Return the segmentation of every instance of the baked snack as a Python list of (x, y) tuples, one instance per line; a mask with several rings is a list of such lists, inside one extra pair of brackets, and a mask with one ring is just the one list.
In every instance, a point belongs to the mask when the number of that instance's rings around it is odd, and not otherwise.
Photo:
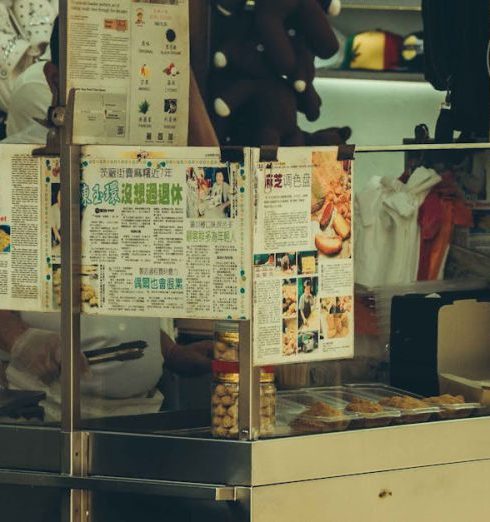
[(454, 396), (449, 394), (444, 394), (444, 395), (425, 398), (423, 401), (424, 402), (431, 405), (441, 406), (448, 405), (462, 404), (466, 402), (464, 397), (461, 395)]
[(339, 431), (347, 428), (350, 420), (342, 411), (335, 408), (326, 403), (318, 401), (314, 403), (291, 422), (290, 426), (294, 432), (320, 432)]
[[(238, 422), (238, 401), (239, 395), (237, 383), (220, 383), (215, 386), (212, 395), (211, 402), (212, 419), (211, 417), (212, 432), (213, 436), (220, 438), (238, 438), (239, 425)], [(261, 384), (260, 391), (260, 432), (261, 436), (274, 434), (276, 417), (276, 395), (274, 386)]]
[(379, 403), (358, 397), (354, 397), (350, 403), (345, 407), (346, 411), (359, 413), (370, 414), (383, 412), (384, 410), (383, 406)]
[(404, 410), (426, 408), (427, 404), (422, 400), (413, 397), (400, 395), (402, 396), (397, 396), (387, 397), (380, 400), (379, 403), (381, 405), (399, 409)]

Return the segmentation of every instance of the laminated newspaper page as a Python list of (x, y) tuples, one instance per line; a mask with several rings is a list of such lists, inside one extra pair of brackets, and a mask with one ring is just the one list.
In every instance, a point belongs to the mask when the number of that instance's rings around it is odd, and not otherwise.
[(255, 207), (253, 277), (254, 321), (254, 365), (283, 364), (311, 361), (350, 358), (354, 355), (353, 276), (352, 175), (353, 165), (351, 161), (337, 161), (337, 148), (317, 150), (301, 148), (297, 149), (279, 149), (277, 162), (257, 164), (255, 174)]
[(84, 312), (93, 314), (171, 317), (176, 318), (229, 319), (250, 318), (251, 284), (251, 185), (248, 159), (243, 163), (221, 163), (219, 149), (169, 148), (85, 147), (83, 151), (81, 193), (82, 217), (82, 297)]
[(60, 206), (59, 186), (60, 170), (59, 159), (34, 157), (31, 151), (40, 146), (22, 145), (1, 145), (0, 151), (0, 308), (21, 311), (47, 311), (53, 309), (52, 281), (59, 258)]
[(76, 89), (73, 142), (79, 144), (162, 145), (186, 145), (188, 129), (189, 67), (190, 56), (189, 45), (189, 25), (188, 0), (114, 0), (110, 1), (92, 0), (69, 0), (68, 8), (68, 89)]

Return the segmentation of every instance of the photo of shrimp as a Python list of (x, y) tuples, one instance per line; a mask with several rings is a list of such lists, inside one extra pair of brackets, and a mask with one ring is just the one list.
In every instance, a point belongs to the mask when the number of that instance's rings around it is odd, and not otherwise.
[[(98, 287), (98, 279), (97, 266), (91, 265), (81, 266), (81, 298), (82, 308), (85, 310), (99, 306)], [(59, 309), (61, 305), (61, 266), (58, 264), (53, 264), (52, 269), (53, 299), (53, 309)]]
[(311, 208), (312, 230), (315, 245), (320, 255), (332, 258), (346, 259), (351, 257), (352, 231), (352, 173), (350, 161), (338, 161), (335, 152), (312, 152), (313, 169), (312, 174), (312, 204)]

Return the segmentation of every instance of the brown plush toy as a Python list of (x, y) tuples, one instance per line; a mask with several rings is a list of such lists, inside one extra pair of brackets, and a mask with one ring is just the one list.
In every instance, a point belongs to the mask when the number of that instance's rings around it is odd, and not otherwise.
[[(253, 35), (246, 38), (247, 30), (243, 26), (247, 23), (246, 18), (236, 18), (234, 22), (235, 36), (218, 47), (214, 55), (214, 65), (216, 69), (236, 73), (238, 78), (272, 79), (277, 78), (266, 59), (263, 46)], [(316, 121), (320, 115), (321, 99), (313, 85), (315, 71), (313, 54), (309, 50), (303, 40), (297, 37), (292, 37), (291, 39), (298, 65), (293, 76), (287, 80), (297, 93), (297, 107), (300, 112), (304, 113), (309, 121)], [(228, 110), (216, 110), (221, 117), (227, 117)]]
[(338, 51), (338, 43), (325, 13), (338, 14), (341, 0), (255, 0), (255, 10), (244, 9), (244, 0), (217, 0), (215, 4), (218, 12), (222, 15), (221, 42), (216, 47), (213, 60), (216, 71), (213, 78), (214, 110), (217, 116), (215, 123), (220, 142), (225, 144), (255, 146), (266, 145), (301, 146), (306, 144), (324, 145), (344, 143), (351, 133), (341, 129), (328, 129), (312, 134), (302, 132), (297, 125), (297, 111), (303, 112), (309, 121), (315, 121), (320, 115), (321, 98), (313, 87), (315, 72), (314, 62), (315, 56), (330, 57)]
[[(303, 136), (297, 124), (295, 93), (283, 79), (270, 78), (266, 79), (246, 79), (234, 80), (232, 76), (221, 75), (218, 80), (221, 85), (221, 97), (215, 100), (215, 110), (220, 116), (227, 118), (233, 115), (228, 131), (231, 143), (235, 144), (238, 133), (243, 141), (241, 144), (256, 146), (265, 144), (272, 145), (300, 146), (304, 144)], [(240, 128), (240, 133), (232, 132), (235, 125)]]
[(338, 42), (327, 18), (327, 13), (330, 8), (336, 10), (340, 0), (327, 0), (322, 4), (317, 0), (256, 0), (255, 8), (256, 14), (256, 24), (257, 32), (263, 44), (270, 63), (280, 75), (293, 76), (298, 66), (298, 59), (291, 41), (288, 29), (292, 27), (296, 33), (303, 36), (308, 47), (314, 55), (326, 59), (334, 55), (339, 50)]
[(330, 128), (324, 129), (313, 133), (303, 132), (304, 145), (308, 146), (340, 145), (345, 144), (350, 138), (352, 133), (350, 127), (332, 127)]

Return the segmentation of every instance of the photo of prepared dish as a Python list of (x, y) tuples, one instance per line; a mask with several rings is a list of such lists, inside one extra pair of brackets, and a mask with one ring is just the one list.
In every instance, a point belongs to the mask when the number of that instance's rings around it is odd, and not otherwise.
[(299, 332), (305, 332), (318, 331), (320, 328), (320, 320), (319, 311), (317, 306), (318, 278), (315, 277), (309, 278), (298, 279), (298, 293), (299, 297), (298, 306)]
[[(81, 267), (81, 300), (82, 306), (96, 307), (99, 303), (98, 294), (95, 283), (98, 280), (97, 267), (89, 265)], [(52, 267), (53, 297), (53, 305), (55, 309), (59, 308), (61, 305), (61, 266), (55, 263)]]
[(86, 265), (81, 267), (81, 298), (82, 306), (88, 306), (91, 308), (99, 306), (99, 298), (97, 288), (98, 274), (98, 270), (97, 266), (93, 265)]
[(302, 252), (298, 253), (298, 274), (303, 275), (313, 275), (317, 273), (318, 265), (318, 252), (315, 250), (313, 251)]
[(295, 319), (290, 319), (286, 320), (283, 320), (282, 347), (284, 356), (289, 356), (296, 355), (298, 351), (298, 347), (297, 342), (298, 337), (297, 320)]
[(0, 253), (6, 253), (10, 252), (11, 245), (10, 226), (6, 225), (0, 225)]
[(297, 271), (296, 253), (280, 253), (276, 255), (276, 267), (279, 272), (283, 275), (295, 275)]
[(320, 299), (320, 312), (321, 334), (324, 339), (345, 338), (351, 333), (352, 296), (343, 296), (341, 297), (328, 297)]
[(308, 333), (303, 333), (299, 335), (298, 340), (298, 348), (300, 353), (306, 354), (315, 352), (319, 348), (318, 339), (318, 332), (306, 332)]
[(282, 313), (283, 319), (291, 319), (297, 317), (297, 288), (296, 279), (283, 281), (282, 290)]
[(312, 205), (311, 209), (312, 229), (315, 245), (319, 253), (324, 256), (343, 259), (351, 257), (352, 202), (352, 181), (351, 162), (338, 162), (336, 156), (329, 152), (314, 152), (312, 156), (313, 167), (312, 178)]

